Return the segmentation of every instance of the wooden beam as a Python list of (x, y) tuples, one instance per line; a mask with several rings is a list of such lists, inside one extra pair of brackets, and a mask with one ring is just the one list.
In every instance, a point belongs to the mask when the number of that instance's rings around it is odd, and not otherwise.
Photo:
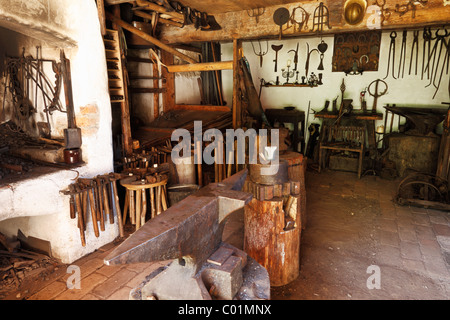
[[(179, 22), (173, 21), (169, 19), (166, 19), (159, 17), (158, 22), (168, 24), (181, 28), (183, 27), (183, 24)], [(152, 15), (142, 11), (138, 10), (135, 10), (133, 11), (134, 15), (144, 18), (145, 19), (153, 20), (152, 19)]]
[(129, 90), (133, 93), (161, 93), (166, 92), (166, 89), (164, 88), (152, 88), (134, 87), (129, 87)]
[(170, 46), (165, 44), (157, 39), (138, 29), (124, 21), (107, 12), (106, 13), (106, 18), (121, 27), (135, 34), (145, 40), (152, 43), (157, 46), (163, 50), (168, 52), (172, 54), (189, 63), (196, 63), (196, 61), (188, 56), (181, 53), (174, 49)]
[(104, 2), (104, 0), (97, 0), (97, 7), (99, 20), (100, 24), (100, 28), (102, 36), (104, 36), (106, 33), (105, 13)]
[(163, 7), (149, 1), (141, 0), (137, 0), (136, 3), (141, 7), (145, 7), (145, 9), (148, 9), (159, 13), (166, 14), (181, 21), (184, 21), (184, 15), (175, 11), (169, 11)]
[(450, 13), (450, 5), (444, 6), (442, 0), (430, 0), (423, 5), (416, 4), (415, 17), (412, 17), (412, 10), (402, 14), (395, 12), (397, 5), (401, 6), (407, 4), (409, 0), (394, 0), (386, 1), (385, 9), (389, 9), (390, 17), (382, 24), (375, 9), (380, 7), (373, 5), (373, 1), (367, 1), (368, 7), (362, 22), (356, 25), (351, 25), (345, 22), (343, 11), (344, 0), (322, 0), (329, 10), (330, 23), (331, 29), (324, 25), (323, 31), (319, 33), (314, 26), (314, 12), (320, 2), (303, 0), (293, 3), (266, 7), (263, 15), (259, 17), (259, 21), (256, 25), (255, 18), (249, 17), (246, 10), (214, 14), (215, 19), (222, 29), (208, 32), (200, 32), (192, 25), (187, 25), (181, 29), (168, 26), (162, 26), (160, 37), (164, 39), (166, 43), (172, 44), (206, 42), (212, 41), (231, 42), (236, 38), (243, 40), (266, 39), (277, 39), (279, 35), (279, 27), (273, 22), (273, 15), (276, 9), (283, 7), (287, 8), (291, 14), (296, 7), (301, 6), (310, 16), (307, 23), (307, 28), (299, 29), (298, 25), (289, 22), (283, 26), (283, 38), (296, 37), (315, 37), (348, 32), (367, 31), (372, 29), (385, 31), (407, 29), (421, 29), (426, 26), (433, 27), (441, 27), (448, 24)]
[(178, 110), (190, 110), (209, 111), (229, 111), (231, 110), (230, 107), (224, 106), (204, 105), (185, 105), (175, 104), (173, 109)]
[[(152, 67), (152, 75), (154, 76), (153, 83), (153, 87), (155, 88), (159, 88), (159, 69), (159, 65), (157, 64), (153, 64)], [(153, 112), (154, 116), (153, 118), (154, 120), (158, 118), (159, 114), (159, 93), (155, 93), (153, 96)], [(160, 88), (160, 89), (165, 90), (160, 92), (164, 92), (167, 90), (164, 88)]]
[(173, 73), (180, 72), (187, 72), (204, 71), (227, 70), (232, 70), (233, 68), (233, 61), (222, 61), (218, 62), (213, 62), (203, 63), (189, 64), (175, 65), (171, 65), (167, 66), (169, 72)]

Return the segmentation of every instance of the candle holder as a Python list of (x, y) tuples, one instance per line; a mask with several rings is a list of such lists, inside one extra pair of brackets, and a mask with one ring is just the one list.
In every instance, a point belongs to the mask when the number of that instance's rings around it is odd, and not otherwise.
[(286, 83), (285, 81), (284, 85), (289, 84), (289, 78), (292, 78), (294, 75), (294, 71), (290, 71), (290, 66), (287, 66), (287, 71), (283, 67), (282, 72), (282, 77), (286, 78)]

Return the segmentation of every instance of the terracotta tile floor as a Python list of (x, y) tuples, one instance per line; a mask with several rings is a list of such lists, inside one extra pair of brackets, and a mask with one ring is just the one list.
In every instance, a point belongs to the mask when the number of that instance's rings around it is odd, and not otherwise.
[[(286, 286), (273, 288), (271, 294), (273, 300), (320, 299), (450, 299), (450, 216), (448, 212), (411, 207), (400, 207), (391, 202), (399, 181), (384, 180), (373, 176), (366, 176), (359, 179), (352, 173), (325, 171), (320, 174), (307, 171), (307, 224), (302, 233), (301, 250), (301, 268), (299, 277)], [(80, 268), (81, 281), (80, 288), (69, 289), (67, 285), (71, 273), (67, 273), (67, 266), (60, 266), (38, 284), (28, 289), (20, 288), (4, 299), (57, 300), (117, 300), (128, 299), (130, 290), (138, 285), (149, 273), (168, 262), (146, 263), (110, 267), (103, 265), (103, 259), (118, 243), (112, 243), (73, 263)], [(238, 248), (242, 248), (244, 228), (242, 211), (230, 217), (224, 232), (224, 240)], [(381, 284), (379, 289), (369, 289), (368, 284)], [(379, 282), (370, 280), (377, 273)], [(379, 273), (368, 267), (375, 266)]]

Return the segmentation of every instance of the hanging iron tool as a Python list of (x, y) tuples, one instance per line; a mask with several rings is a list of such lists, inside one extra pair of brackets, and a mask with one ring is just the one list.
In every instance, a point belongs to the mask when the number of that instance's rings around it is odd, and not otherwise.
[[(322, 32), (325, 25), (326, 26), (328, 27), (328, 29), (332, 29), (332, 28), (329, 24), (329, 12), (327, 7), (321, 2), (317, 8), (315, 9), (313, 17), (313, 27), (312, 32), (317, 31)], [(317, 29), (314, 28), (317, 27)]]
[[(346, 89), (345, 81), (344, 77), (340, 86), (341, 96), (341, 101), (337, 118), (333, 124), (337, 124), (339, 125), (341, 117), (344, 115), (344, 93)], [(333, 104), (333, 108), (334, 110), (334, 106)]]
[(400, 14), (399, 15), (399, 16), (403, 16), (406, 13), (410, 11), (412, 11), (412, 19), (414, 19), (415, 18), (416, 6), (415, 4), (417, 3), (421, 5), (422, 7), (429, 1), (427, 0), (408, 0), (410, 1), (406, 4), (401, 4), (403, 5), (397, 4), (396, 4), (395, 8), (395, 12)]
[[(442, 30), (440, 29), (441, 28), (437, 29), (435, 34), (435, 38), (430, 38), (432, 39), (436, 39), (435, 43), (431, 52), (430, 55), (427, 66), (426, 65), (426, 70), (430, 71), (430, 66), (431, 56), (433, 56), (432, 69), (431, 68), (430, 78), (430, 82), (429, 84), (425, 86), (425, 88), (429, 86), (433, 83), (434, 85), (434, 80), (435, 80), (438, 67), (440, 63), (440, 59), (442, 51), (444, 44), (447, 48), (447, 43), (445, 39), (449, 34), (447, 30), (445, 29), (445, 33), (444, 34), (438, 33)], [(436, 57), (437, 53), (438, 55), (437, 60)], [(439, 45), (439, 49), (438, 48)], [(438, 53), (439, 50), (439, 54)]]
[(253, 41), (251, 41), (252, 47), (255, 54), (255, 55), (259, 56), (260, 60), (260, 67), (262, 67), (263, 61), (263, 56), (267, 54), (268, 52), (268, 42), (266, 39), (266, 50), (264, 51), (262, 51), (262, 48), (260, 40), (258, 39), (259, 48), (259, 52), (257, 53), (254, 46)]
[(435, 94), (434, 92), (433, 99), (434, 99), (439, 89), (443, 74), (444, 69), (447, 64), (447, 69), (446, 73), (448, 74), (448, 69), (450, 62), (450, 40), (447, 44), (445, 39), (443, 39), (441, 45), (442, 47), (442, 43), (445, 44), (446, 50), (441, 68), (440, 76), (439, 77), (438, 84), (436, 85), (437, 74), (439, 65), (439, 60), (437, 65), (436, 66), (436, 73), (434, 77), (433, 84), (436, 89)]
[(328, 46), (322, 39), (321, 42), (318, 46), (318, 50), (320, 53), (320, 63), (318, 67), (318, 70), (324, 70), (323, 63), (324, 54), (326, 51), (328, 47)]
[(292, 70), (296, 71), (297, 69), (298, 61), (298, 57), (299, 43), (297, 43), (297, 45), (296, 50), (292, 49), (288, 51), (288, 53), (290, 52), (294, 52), (294, 60), (293, 58), (294, 65), (294, 69)]
[(417, 75), (418, 56), (418, 44), (419, 30), (414, 30), (413, 33), (413, 42), (411, 47), (410, 62), (409, 71), (409, 75), (411, 75), (412, 64), (414, 52), (415, 52), (415, 75)]
[(391, 10), (388, 8), (385, 9), (384, 7), (386, 3), (386, 0), (376, 0), (374, 4), (380, 8), (379, 13), (381, 20), (381, 26), (383, 26), (384, 22), (390, 18), (391, 14)]
[[(376, 113), (377, 101), (379, 97), (384, 95), (387, 93), (388, 87), (387, 83), (385, 81), (378, 79), (370, 83), (367, 89), (370, 95), (374, 97), (374, 100), (372, 108), (372, 113)], [(381, 91), (379, 87), (379, 83), (381, 82), (385, 87), (385, 89)], [(371, 90), (374, 84), (375, 87), (374, 90)]]
[(279, 8), (274, 12), (273, 17), (275, 24), (279, 25), (280, 29), (279, 36), (279, 40), (281, 40), (282, 34), (282, 26), (288, 22), (290, 18), (290, 15), (289, 10), (283, 7), (281, 8)]
[(70, 65), (70, 61), (66, 58), (63, 50), (60, 51), (61, 67), (61, 72), (63, 77), (63, 81), (67, 113), (68, 128), (64, 130), (65, 152), (68, 151), (78, 149), (81, 147), (82, 141), (81, 133), (81, 129), (76, 126), (75, 115), (73, 100)]
[[(294, 32), (296, 32), (296, 28), (295, 29), (296, 24), (298, 26), (298, 30), (297, 31), (301, 31), (304, 27), (305, 30), (309, 29), (307, 24), (309, 19), (309, 14), (305, 9), (300, 6), (299, 6), (295, 8), (294, 8), (291, 15), (290, 20), (293, 25), (294, 25)], [(298, 19), (297, 17), (297, 10), (299, 10), (301, 15)]]
[(317, 52), (319, 53), (318, 49), (315, 49), (309, 50), (309, 45), (307, 42), (307, 58), (305, 64), (305, 77), (308, 78), (309, 68), (310, 54), (311, 56), (312, 52)]
[(274, 71), (275, 72), (277, 72), (277, 67), (278, 55), (278, 51), (280, 51), (282, 49), (283, 45), (272, 45), (271, 47), (275, 52), (275, 59), (272, 61), (275, 62)]
[(255, 8), (257, 9), (246, 10), (249, 17), (254, 17), (257, 25), (259, 22), (259, 17), (263, 15), (265, 12), (265, 8)]
[(386, 76), (383, 79), (383, 80), (387, 78), (389, 74), (389, 72), (391, 56), (392, 54), (392, 76), (395, 80), (396, 78), (394, 74), (395, 58), (395, 42), (397, 35), (396, 31), (392, 31), (390, 34), (391, 42), (390, 42), (388, 59)]
[(397, 78), (400, 78), (400, 70), (402, 70), (402, 74), (401, 76), (403, 79), (404, 75), (404, 70), (406, 54), (406, 46), (407, 36), (407, 32), (408, 31), (404, 30), (402, 36), (402, 42), (400, 58), (399, 63), (398, 73)]
[[(423, 77), (425, 69), (425, 61), (428, 61), (431, 53), (431, 28), (427, 27), (429, 28), (424, 28), (423, 33), (423, 50), (422, 67), (422, 71), (421, 80), (423, 80)], [(427, 79), (429, 79), (429, 69), (427, 72)], [(424, 53), (428, 52), (427, 53), (427, 54)]]

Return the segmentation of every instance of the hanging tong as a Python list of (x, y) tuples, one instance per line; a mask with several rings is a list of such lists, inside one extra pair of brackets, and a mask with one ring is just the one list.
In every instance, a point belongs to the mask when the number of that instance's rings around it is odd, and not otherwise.
[(409, 75), (411, 74), (412, 64), (414, 52), (415, 49), (415, 75), (417, 75), (418, 56), (418, 44), (419, 30), (415, 30), (413, 33), (413, 42), (411, 47), (410, 62), (409, 71)]
[(406, 54), (406, 46), (407, 36), (407, 32), (408, 31), (404, 30), (402, 36), (402, 42), (400, 58), (398, 72), (397, 78), (400, 78), (400, 70), (402, 70), (402, 74), (401, 76), (403, 79), (404, 73), (405, 62)]
[[(431, 57), (433, 57), (432, 60), (433, 60), (431, 68), (430, 78), (430, 82), (429, 84), (424, 87), (426, 87), (430, 86), (432, 84), (436, 87), (434, 84), (435, 79), (437, 74), (437, 70), (440, 63), (440, 59), (442, 51), (444, 44), (447, 48), (447, 43), (445, 39), (449, 34), (447, 30), (445, 28), (443, 34), (439, 33), (442, 29), (438, 28), (435, 33), (435, 37), (430, 39), (436, 39), (435, 43), (429, 57), (427, 67), (426, 65), (426, 70), (430, 71), (430, 65)], [(438, 55), (437, 60), (436, 57), (437, 53)], [(444, 59), (444, 65), (445, 63), (445, 59)], [(439, 45), (439, 50), (438, 48)]]
[[(434, 76), (433, 83), (433, 84), (436, 89), (435, 94), (434, 92), (433, 99), (434, 99), (439, 89), (442, 78), (443, 72), (446, 65), (447, 65), (446, 73), (448, 74), (448, 69), (450, 61), (450, 40), (448, 43), (445, 38), (446, 37), (450, 34), (446, 29), (444, 35), (442, 35), (441, 44), (441, 51), (443, 45), (445, 46), (444, 51), (445, 49), (445, 52), (441, 68), (441, 70), (439, 78), (437, 85), (436, 85), (435, 81), (436, 82), (439, 64), (439, 58), (436, 65), (436, 72)], [(442, 55), (440, 51), (439, 56)]]
[[(422, 67), (422, 71), (421, 80), (423, 80), (423, 76), (425, 71), (425, 61), (429, 61), (431, 52), (430, 53), (431, 47), (431, 40), (432, 38), (431, 33), (431, 29), (429, 26), (428, 28), (424, 28), (423, 33), (423, 48)], [(427, 79), (429, 79), (429, 70), (427, 70)], [(427, 54), (424, 53), (427, 51)]]

